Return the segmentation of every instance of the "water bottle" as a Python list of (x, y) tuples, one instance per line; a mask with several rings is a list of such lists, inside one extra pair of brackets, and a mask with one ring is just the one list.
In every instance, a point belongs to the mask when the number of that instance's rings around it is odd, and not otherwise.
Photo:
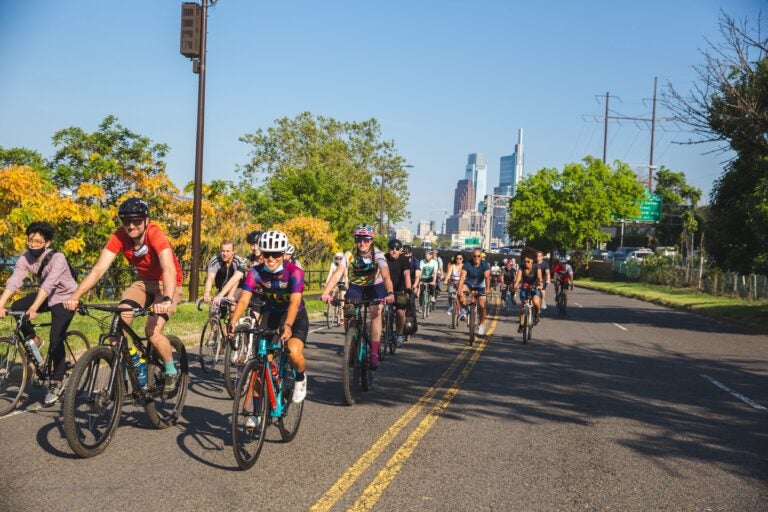
[(139, 387), (144, 387), (146, 384), (146, 361), (141, 358), (140, 357), (137, 351), (134, 347), (129, 348), (130, 362), (136, 373)]
[(138, 383), (141, 388), (146, 387), (147, 383), (147, 368), (146, 361), (143, 357), (139, 359), (138, 374)]
[(35, 359), (39, 365), (43, 363), (43, 358), (36, 343), (35, 342), (34, 338), (29, 338), (25, 343), (27, 347), (32, 353)]

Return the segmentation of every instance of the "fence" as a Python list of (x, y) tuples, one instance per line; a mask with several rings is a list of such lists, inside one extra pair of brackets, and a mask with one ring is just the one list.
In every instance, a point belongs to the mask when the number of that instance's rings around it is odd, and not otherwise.
[(591, 262), (589, 266), (589, 275), (597, 279), (612, 280), (630, 280), (677, 287), (693, 287), (712, 295), (736, 297), (752, 300), (768, 300), (768, 276), (755, 274), (745, 275), (723, 271), (703, 265), (701, 261), (693, 261), (687, 266), (684, 261), (658, 257), (653, 259), (636, 262), (616, 261), (612, 262)]

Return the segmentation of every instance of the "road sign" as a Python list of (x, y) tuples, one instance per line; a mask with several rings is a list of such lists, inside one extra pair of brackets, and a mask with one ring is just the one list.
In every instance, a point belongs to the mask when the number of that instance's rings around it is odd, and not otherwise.
[(470, 237), (464, 239), (464, 244), (465, 246), (469, 246), (480, 245), (480, 238), (478, 237)]
[(640, 202), (640, 216), (635, 218), (629, 219), (627, 220), (632, 220), (640, 222), (659, 222), (661, 218), (662, 202), (662, 197), (657, 194), (651, 194), (646, 191), (644, 197)]

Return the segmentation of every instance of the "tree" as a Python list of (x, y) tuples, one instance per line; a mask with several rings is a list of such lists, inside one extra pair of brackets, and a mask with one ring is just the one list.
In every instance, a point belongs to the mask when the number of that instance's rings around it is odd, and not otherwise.
[(330, 228), (330, 223), (324, 220), (308, 217), (296, 217), (277, 225), (272, 228), (284, 232), (288, 237), (289, 241), (295, 248), (297, 255), (303, 263), (305, 268), (310, 268), (328, 259), (338, 248), (333, 234)]
[(7, 148), (0, 147), (0, 169), (12, 166), (26, 166), (46, 176), (49, 172), (49, 168), (45, 160), (39, 152), (25, 148)]
[(768, 41), (764, 34), (768, 32), (759, 16), (755, 27), (750, 26), (747, 20), (739, 21), (722, 12), (719, 22), (723, 43), (715, 44), (710, 42), (707, 50), (703, 51), (704, 64), (696, 67), (699, 81), (688, 94), (678, 93), (670, 83), (666, 101), (677, 119), (691, 127), (698, 138), (688, 143), (720, 142), (722, 151), (731, 150), (737, 155), (727, 164), (723, 174), (715, 182), (711, 195), (706, 241), (708, 252), (713, 255), (720, 266), (744, 273), (752, 271), (768, 273), (768, 163)]
[(691, 217), (694, 213), (702, 194), (701, 190), (687, 183), (684, 172), (674, 172), (663, 166), (655, 173), (654, 178), (656, 182), (655, 193), (662, 197), (662, 217), (656, 229), (656, 237), (658, 245), (683, 247), (684, 241), (688, 239), (688, 233), (685, 226), (692, 227), (695, 219)]
[(155, 144), (148, 138), (137, 134), (120, 125), (115, 116), (107, 116), (94, 133), (88, 133), (77, 127), (66, 128), (55, 133), (52, 139), (54, 145), (58, 148), (51, 162), (53, 169), (53, 181), (58, 187), (74, 192), (82, 183), (97, 183), (105, 192), (100, 202), (104, 205), (114, 205), (131, 190), (142, 190), (148, 185), (153, 185), (152, 180), (165, 174), (165, 164), (162, 159), (167, 155), (168, 146), (164, 144)]
[(612, 167), (589, 155), (580, 163), (567, 164), (562, 173), (553, 168), (543, 169), (520, 183), (515, 195), (510, 201), (510, 217), (508, 230), (513, 239), (526, 239), (529, 244), (544, 248), (553, 245), (562, 250), (587, 247), (598, 242), (610, 240), (610, 236), (603, 228), (613, 223), (616, 219), (636, 217), (639, 213), (639, 202), (643, 194), (643, 188), (628, 165), (617, 161)]
[(251, 145), (250, 161), (238, 169), (245, 190), (242, 195), (260, 223), (270, 225), (297, 216), (313, 217), (327, 220), (343, 242), (352, 242), (351, 230), (357, 223), (366, 222), (376, 224), (382, 204), (384, 213), (394, 224), (409, 215), (405, 207), (408, 201), (407, 176), (403, 158), (399, 156), (393, 142), (381, 140), (381, 128), (375, 119), (359, 122), (344, 122), (304, 112), (293, 119), (285, 117), (276, 120), (274, 126), (245, 135), (240, 140)]

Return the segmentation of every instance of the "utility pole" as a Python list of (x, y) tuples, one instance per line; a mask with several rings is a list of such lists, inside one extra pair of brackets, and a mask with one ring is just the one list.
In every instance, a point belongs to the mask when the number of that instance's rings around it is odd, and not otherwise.
[[(195, 168), (195, 173), (193, 199), (192, 243), (191, 265), (189, 287), (189, 301), (196, 301), (198, 296), (199, 278), (201, 226), (201, 209), (203, 170), (204, 125), (206, 63), (206, 41), (208, 0), (202, 0), (202, 6), (194, 2), (186, 2), (182, 4), (181, 37), (181, 54), (192, 59), (193, 71), (199, 76)], [(211, 0), (212, 5), (217, 0)]]
[(653, 106), (652, 109), (651, 132), (650, 151), (649, 166), (648, 189), (649, 193), (652, 193), (652, 183), (653, 173), (654, 165), (653, 167), (654, 145), (655, 126), (656, 118), (657, 86), (657, 76), (654, 80)]
[(606, 163), (607, 149), (608, 126), (609, 112), (609, 92), (606, 92), (605, 99), (605, 105), (604, 128), (604, 139), (603, 156), (602, 160), (604, 164)]

